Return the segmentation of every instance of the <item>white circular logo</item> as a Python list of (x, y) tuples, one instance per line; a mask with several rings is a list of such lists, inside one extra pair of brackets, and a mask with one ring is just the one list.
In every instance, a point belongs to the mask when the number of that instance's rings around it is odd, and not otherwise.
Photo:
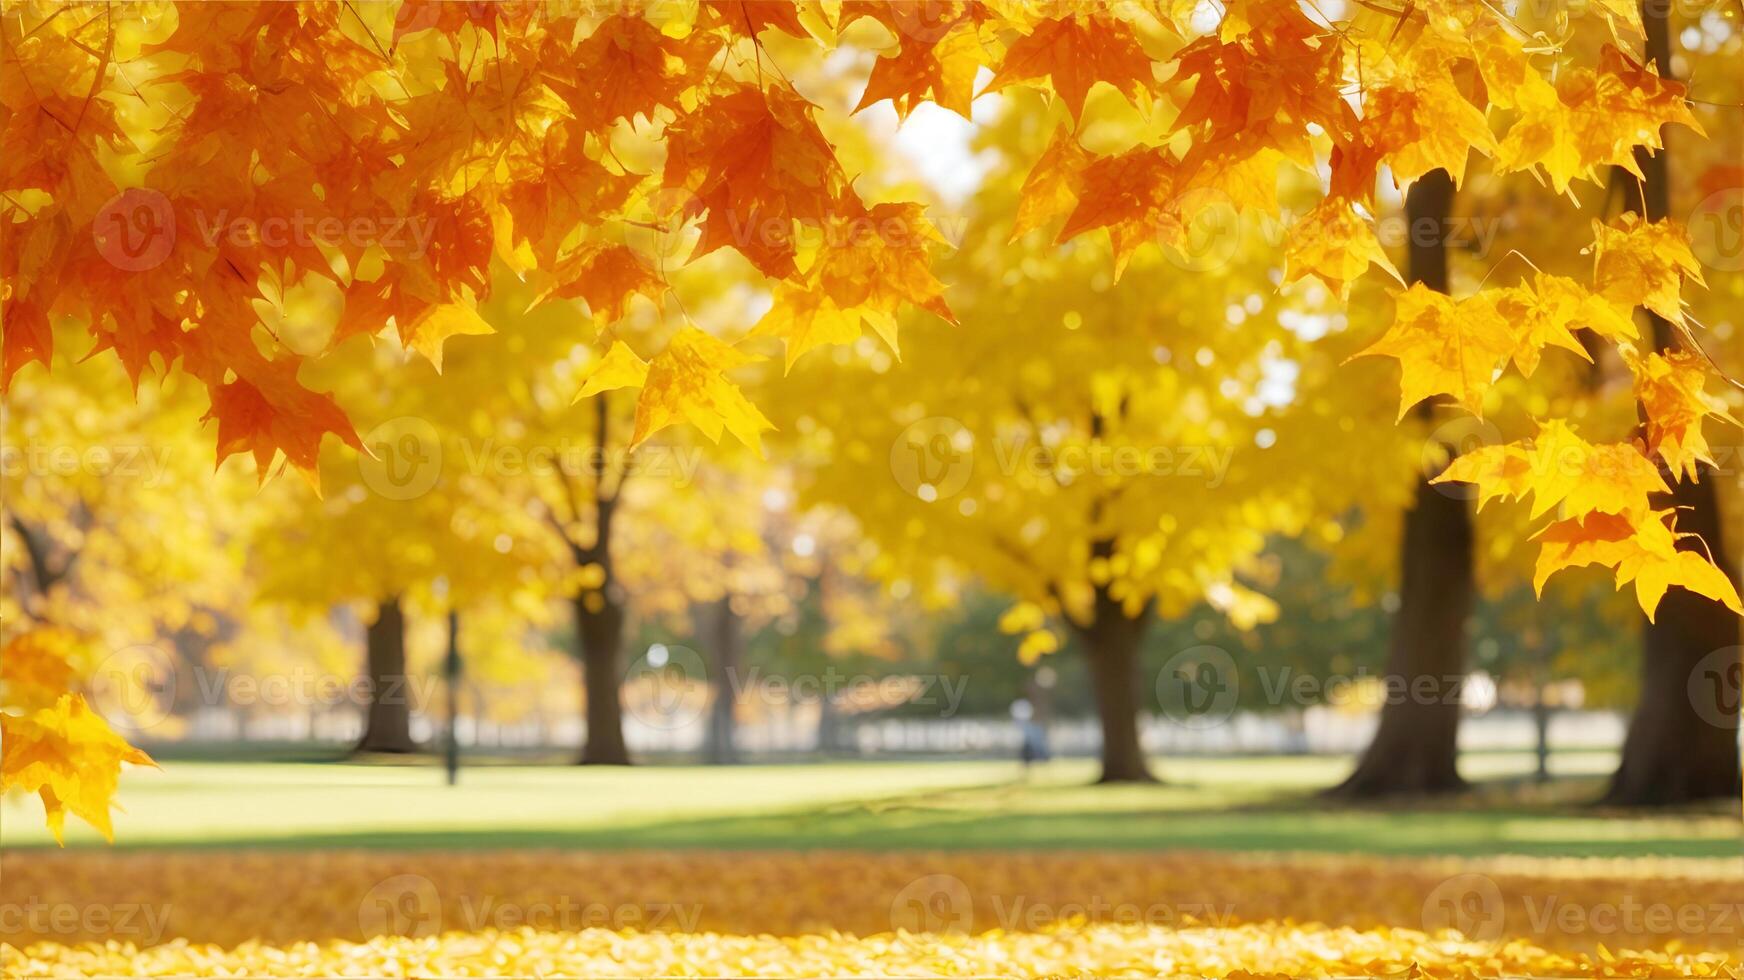
[(1456, 932), (1469, 941), (1486, 944), (1494, 944), (1500, 941), (1504, 927), (1505, 907), (1500, 888), (1494, 880), (1481, 874), (1461, 874), (1443, 881), (1426, 898), (1422, 910), (1423, 931), (1432, 935), (1447, 931)]
[(135, 644), (115, 650), (102, 661), (90, 678), (92, 699), (99, 713), (116, 728), (132, 734), (140, 734), (162, 722), (173, 711), (177, 685), (176, 662), (163, 648), (149, 644)]
[(1181, 228), (1179, 235), (1168, 235), (1160, 242), (1165, 258), (1176, 267), (1193, 272), (1213, 271), (1226, 267), (1239, 248), (1243, 229), (1239, 211), (1229, 197), (1217, 191), (1206, 189), (1195, 189), (1182, 196), (1175, 205)]
[(959, 421), (951, 417), (937, 416), (920, 420), (905, 428), (892, 443), (889, 458), (892, 474), (905, 491), (928, 503), (954, 496), (965, 487), (973, 472), (974, 458), (974, 441), (972, 433)]
[(974, 914), (973, 899), (968, 887), (961, 879), (949, 874), (932, 874), (915, 879), (898, 891), (891, 904), (892, 929), (913, 932), (968, 932), (972, 928)]
[(413, 874), (401, 874), (382, 880), (366, 893), (358, 907), (358, 921), (363, 937), (370, 938), (386, 935), (416, 938), (437, 935), (442, 929), (442, 906), (437, 888), (428, 878)]
[(708, 707), (708, 671), (702, 656), (688, 647), (654, 643), (628, 667), (624, 685), (626, 708), (630, 715), (649, 727), (669, 731), (685, 728), (697, 722)]
[(401, 416), (381, 423), (362, 439), (365, 452), (358, 457), (361, 480), (371, 491), (384, 498), (399, 501), (411, 500), (430, 492), (443, 472), (443, 452), (440, 435), (432, 423), (416, 416)]
[(1744, 697), (1744, 647), (1731, 646), (1711, 652), (1700, 660), (1692, 671), (1687, 683), (1688, 695), (1695, 712), (1708, 724), (1727, 730), (1737, 730), (1740, 726), (1741, 703)]
[[(1451, 459), (1487, 446), (1498, 445), (1504, 441), (1499, 428), (1491, 422), (1472, 416), (1459, 416), (1441, 423), (1432, 431), (1423, 444), (1420, 459), (1421, 472), (1427, 476), (1439, 474), (1447, 465)], [(1432, 483), (1436, 492), (1450, 499), (1468, 501), (1476, 499), (1478, 491), (1477, 485), (1457, 482)]]
[(113, 266), (125, 272), (143, 272), (156, 268), (172, 253), (176, 236), (175, 210), (168, 198), (159, 191), (143, 188), (129, 188), (112, 197), (97, 213), (92, 224), (93, 240), (98, 253)]
[(1692, 211), (1686, 225), (1690, 236), (1692, 251), (1702, 264), (1711, 269), (1729, 272), (1744, 270), (1744, 185), (1721, 188), (1706, 196)]
[(1200, 645), (1180, 651), (1169, 659), (1157, 674), (1155, 692), (1163, 714), (1178, 725), (1192, 729), (1208, 729), (1225, 723), (1235, 712), (1239, 698), (1240, 678), (1234, 659), (1225, 649), (1211, 645)]

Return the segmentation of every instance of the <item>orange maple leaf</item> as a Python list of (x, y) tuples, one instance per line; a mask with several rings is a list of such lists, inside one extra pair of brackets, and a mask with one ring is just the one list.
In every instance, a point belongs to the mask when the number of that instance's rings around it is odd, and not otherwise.
[(980, 64), (980, 41), (973, 28), (951, 32), (932, 44), (910, 37), (902, 39), (895, 54), (884, 54), (875, 62), (862, 97), (853, 111), (857, 112), (885, 99), (890, 99), (900, 119), (905, 119), (915, 106), (929, 99), (967, 119), (971, 117), (974, 83)]
[(1027, 176), (1020, 190), (1019, 201), (1011, 235), (1013, 241), (1030, 231), (1041, 227), (1070, 212), (1077, 204), (1084, 170), (1092, 156), (1078, 143), (1076, 135), (1068, 126), (1061, 125), (1056, 130), (1048, 146)]
[(53, 329), (46, 312), (34, 301), (7, 296), (0, 308), (0, 318), (4, 323), (4, 331), (0, 331), (0, 392), (6, 389), (15, 373), (25, 365), (34, 361), (46, 367), (50, 365), (53, 353)]
[[(550, 64), (542, 75), (568, 105), (578, 122), (588, 131), (602, 131), (618, 120), (651, 119), (658, 108), (678, 109), (682, 92), (696, 85), (721, 42), (718, 34), (700, 30), (683, 39), (668, 37), (640, 14), (625, 13), (606, 19), (559, 64)], [(761, 7), (787, 5), (757, 4)]]
[(807, 38), (809, 34), (800, 19), (802, 4), (793, 0), (770, 2), (766, 0), (699, 0), (703, 26), (711, 28), (721, 27), (738, 36), (754, 40), (766, 29), (773, 28), (797, 38)]
[(699, 257), (724, 246), (733, 246), (767, 276), (785, 278), (793, 274), (796, 248), (791, 237), (796, 220), (821, 227), (847, 182), (831, 147), (810, 115), (815, 106), (785, 85), (772, 85), (765, 89), (745, 86), (710, 101), (680, 119), (668, 129), (664, 187), (686, 190), (695, 197), (684, 209), (686, 218), (707, 213), (695, 255)]
[(563, 260), (554, 271), (559, 284), (553, 291), (555, 296), (584, 299), (598, 322), (609, 325), (623, 318), (635, 296), (642, 295), (659, 305), (668, 286), (633, 249), (621, 244), (605, 244), (585, 247)]
[(1678, 547), (1679, 536), (1670, 522), (1672, 510), (1615, 514), (1599, 512), (1555, 522), (1536, 535), (1542, 546), (1535, 573), (1535, 589), (1540, 593), (1549, 576), (1565, 568), (1595, 564), (1614, 569), (1617, 588), (1633, 581), (1639, 604), (1651, 622), (1668, 587), (1675, 585), (1723, 603), (1734, 612), (1744, 613), (1736, 587), (1726, 573), (1698, 551)]
[[(261, 480), (265, 479), (278, 452), (282, 452), (288, 462), (313, 480), (322, 437), (331, 432), (356, 449), (364, 448), (353, 427), (331, 395), (311, 391), (297, 379), (303, 358), (288, 353), (270, 361), (255, 350), (247, 336), (233, 340), (210, 338), (189, 353), (189, 370), (208, 384), (211, 405), (202, 420), (217, 420), (217, 457), (220, 462), (232, 454), (248, 452), (254, 456)], [(217, 377), (229, 377), (227, 381), (214, 383)]]
[(1148, 95), (1157, 86), (1151, 60), (1144, 52), (1131, 25), (1093, 6), (1061, 17), (1045, 20), (1009, 47), (999, 69), (984, 91), (994, 92), (1014, 83), (1048, 77), (1075, 120), (1080, 118), (1090, 89), (1098, 82), (1106, 82), (1132, 99)]
[(1115, 156), (1099, 157), (1089, 162), (1081, 172), (1079, 198), (1056, 239), (1061, 243), (1089, 230), (1108, 227), (1115, 254), (1116, 275), (1123, 271), (1132, 254), (1147, 240), (1178, 244), (1185, 241), (1186, 225), (1176, 203), (1175, 192), (1178, 164), (1165, 148), (1140, 147)]

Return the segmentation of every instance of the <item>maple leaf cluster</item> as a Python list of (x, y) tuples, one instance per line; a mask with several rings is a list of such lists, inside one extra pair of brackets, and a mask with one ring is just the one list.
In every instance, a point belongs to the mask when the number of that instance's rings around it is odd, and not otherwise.
[(1731, 421), (1722, 402), (1703, 390), (1711, 370), (1703, 353), (1686, 349), (1642, 353), (1632, 315), (1639, 305), (1675, 324), (1683, 324), (1682, 289), (1702, 278), (1683, 231), (1670, 221), (1648, 222), (1628, 213), (1610, 225), (1595, 221), (1593, 288), (1567, 278), (1540, 273), (1528, 284), (1482, 290), (1458, 300), (1416, 284), (1398, 295), (1393, 323), (1384, 336), (1361, 354), (1394, 357), (1401, 363), (1400, 416), (1422, 400), (1445, 395), (1481, 417), (1486, 395), (1510, 362), (1529, 377), (1547, 347), (1562, 348), (1590, 362), (1592, 355), (1576, 336), (1577, 329), (1616, 346), (1632, 374), (1643, 421), (1640, 440), (1595, 445), (1580, 437), (1564, 419), (1546, 419), (1534, 440), (1481, 447), (1454, 460), (1435, 481), (1472, 483), (1480, 500), (1532, 498), (1533, 519), (1557, 509), (1557, 519), (1537, 532), (1541, 546), (1534, 584), (1541, 591), (1550, 574), (1565, 568), (1596, 564), (1613, 569), (1618, 587), (1633, 581), (1641, 608), (1652, 619), (1667, 588), (1676, 584), (1744, 612), (1733, 583), (1710, 556), (1677, 530), (1675, 509), (1655, 505), (1653, 497), (1671, 492), (1667, 478), (1697, 480), (1701, 463), (1714, 463), (1701, 425), (1710, 415)]
[[(771, 32), (822, 59), (849, 37), (880, 39), (859, 108), (889, 99), (901, 115), (928, 101), (968, 117), (973, 97), (1023, 84), (1054, 92), (1070, 119), (1025, 186), (1018, 232), (1065, 217), (1059, 240), (1107, 227), (1120, 268), (1144, 241), (1180, 242), (1187, 212), (1210, 198), (1277, 215), (1278, 167), (1331, 161), (1324, 204), (1292, 227), (1289, 279), (1314, 274), (1339, 289), (1384, 256), (1367, 221), (1383, 166), (1401, 183), (1439, 166), (1460, 177), (1470, 150), (1494, 156), (1499, 169), (1538, 169), (1559, 188), (1611, 165), (1632, 167), (1635, 146), (1658, 147), (1663, 123), (1693, 124), (1679, 87), (1608, 46), (1596, 65), (1562, 72), (1492, 7), (1449, 0), (1414, 6), (1378, 25), (1358, 17), (1332, 31), (1291, 2), (1237, 4), (1208, 34), (1194, 30), (1191, 11), (1169, 3), (1004, 5), (961, 0), (750, 3), (446, 4), (407, 0), (387, 17), (332, 4), (153, 4), (109, 10), (29, 3), (8, 14), (7, 161), (0, 169), (7, 218), (4, 377), (52, 353), (51, 320), (70, 315), (88, 323), (95, 350), (113, 349), (134, 378), (178, 364), (209, 386), (220, 455), (243, 452), (310, 471), (325, 434), (358, 444), (336, 402), (298, 381), (304, 358), (264, 327), (260, 308), (316, 278), (340, 294), (329, 346), (389, 328), (437, 364), (446, 337), (490, 329), (465, 311), (490, 291), (493, 260), (544, 283), (541, 296), (586, 300), (607, 351), (633, 296), (661, 299), (668, 289), (660, 259), (630, 244), (636, 225), (699, 223), (693, 258), (732, 248), (771, 281), (776, 303), (754, 334), (785, 338), (789, 362), (818, 345), (856, 339), (865, 325), (894, 343), (897, 315), (913, 307), (953, 320), (928, 258), (937, 239), (919, 203), (865, 203), (818, 121), (819, 107), (797, 90), (766, 47)], [(699, 360), (697, 344), (650, 353), (639, 438), (682, 416), (752, 439), (769, 424), (725, 376), (743, 357), (724, 341)], [(1106, 85), (1142, 106), (1173, 98), (1178, 108), (1164, 141), (1109, 154), (1088, 153), (1077, 141), (1093, 88)], [(665, 158), (634, 166), (618, 152), (627, 135), (654, 143)], [(1617, 31), (1640, 31), (1633, 10), (1607, 4)], [(1517, 117), (1499, 138), (1490, 129), (1492, 108)]]

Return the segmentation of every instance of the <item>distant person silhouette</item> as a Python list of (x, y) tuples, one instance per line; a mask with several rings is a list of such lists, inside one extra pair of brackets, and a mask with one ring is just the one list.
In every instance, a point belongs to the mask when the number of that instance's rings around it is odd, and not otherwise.
[(1030, 701), (1026, 698), (1019, 698), (1013, 702), (1010, 710), (1013, 720), (1018, 724), (1020, 733), (1020, 759), (1026, 770), (1035, 762), (1045, 762), (1051, 757), (1045, 729), (1035, 718), (1035, 711)]

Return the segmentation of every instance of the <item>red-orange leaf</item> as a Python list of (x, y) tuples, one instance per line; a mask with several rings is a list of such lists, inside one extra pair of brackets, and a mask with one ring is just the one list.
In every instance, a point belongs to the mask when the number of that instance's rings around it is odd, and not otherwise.
[(1092, 5), (1083, 10), (1039, 23), (1032, 32), (1013, 43), (986, 91), (993, 92), (1014, 83), (1048, 77), (1075, 119), (1080, 117), (1090, 89), (1098, 82), (1107, 82), (1131, 99), (1156, 88), (1151, 59), (1145, 54), (1131, 25)]
[(685, 189), (695, 197), (685, 210), (686, 217), (707, 213), (696, 255), (702, 256), (724, 246), (733, 246), (766, 275), (784, 279), (794, 272), (793, 224), (797, 221), (822, 226), (847, 182), (832, 149), (810, 115), (814, 106), (790, 88), (773, 84), (764, 90), (746, 86), (706, 103), (679, 120), (667, 131), (668, 153), (663, 177), (664, 187)]

